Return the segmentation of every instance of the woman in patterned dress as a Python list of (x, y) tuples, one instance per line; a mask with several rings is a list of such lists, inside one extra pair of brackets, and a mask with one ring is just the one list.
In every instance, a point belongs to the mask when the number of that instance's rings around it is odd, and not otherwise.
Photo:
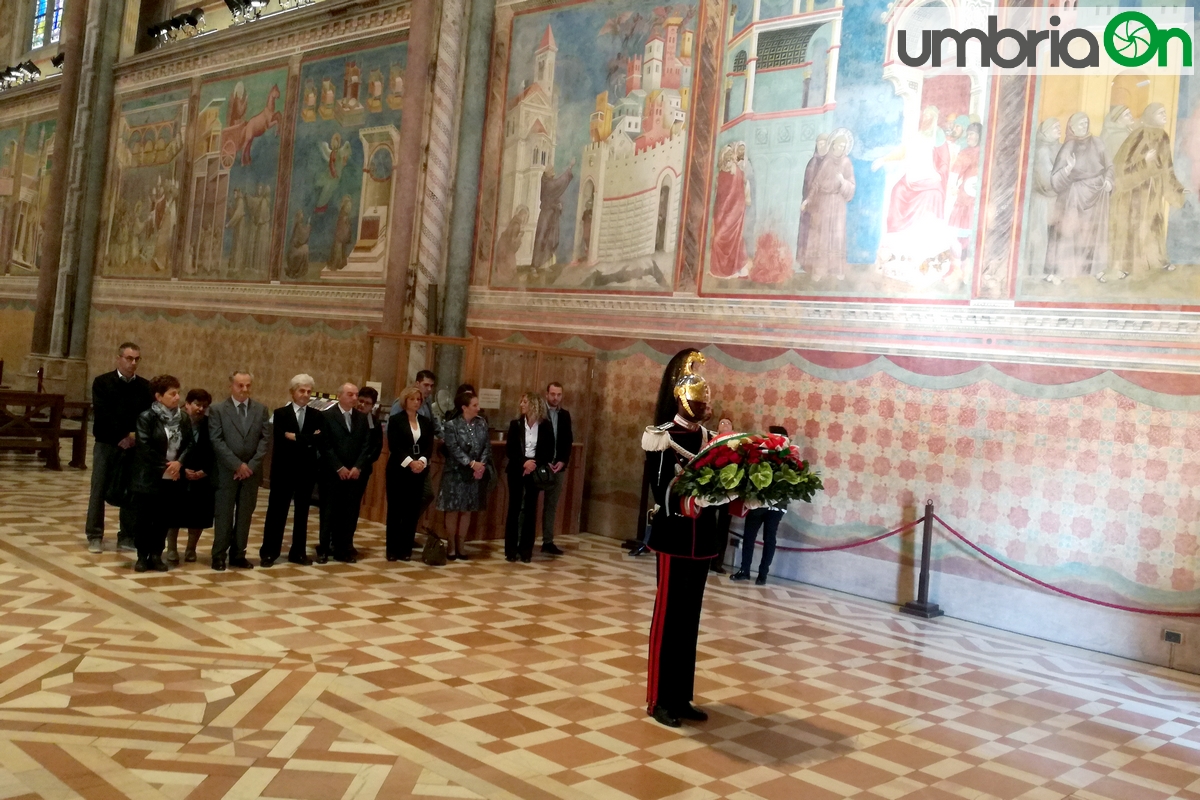
[(467, 560), (463, 551), (464, 541), (470, 529), (473, 515), (485, 507), (488, 469), (491, 458), (491, 446), (487, 423), (480, 415), (478, 398), (473, 392), (463, 391), (456, 396), (455, 405), (461, 413), (445, 423), (444, 434), (445, 464), (437, 508), (445, 512), (445, 528), (450, 545), (448, 558)]

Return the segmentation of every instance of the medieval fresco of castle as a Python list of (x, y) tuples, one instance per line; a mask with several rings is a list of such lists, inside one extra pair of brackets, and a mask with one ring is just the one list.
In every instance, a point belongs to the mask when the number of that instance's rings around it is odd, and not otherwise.
[(920, 70), (902, 65), (888, 53), (891, 31), (911, 4), (853, 0), (844, 7), (829, 0), (768, 0), (730, 4), (725, 22), (717, 140), (714, 154), (702, 292), (714, 294), (825, 295), (844, 297), (967, 298), (975, 267), (981, 172), (986, 126), (987, 83), (983, 75)]
[(101, 235), (99, 262), (101, 273), (107, 277), (134, 277), (171, 278), (180, 253), (178, 224), (187, 136), (189, 90), (182, 89), (127, 101), (121, 105), (118, 114), (110, 167), (108, 214)]
[(191, 186), (183, 188), (189, 197), (183, 268), (183, 278), (261, 281), (269, 279), (275, 228), (273, 224), (283, 123), (283, 93), (287, 87), (287, 68), (274, 68), (206, 83), (201, 86), (196, 125), (191, 134)]
[(1017, 284), (1017, 299), (1096, 304), (1125, 303), (1179, 303), (1200, 298), (1200, 83), (1190, 78), (1158, 74), (1143, 74), (1131, 69), (1117, 75), (1078, 77), (1047, 76), (1039, 80), (1034, 106), (1033, 139), (1029, 160)]
[(489, 281), (493, 287), (590, 288), (607, 290), (670, 291), (673, 285), (687, 147), (697, 7), (694, 3), (663, 3), (605, 0), (516, 15), (512, 21), (503, 125), (498, 197), (494, 223), (493, 256)]
[(306, 62), (301, 69), (282, 272), (283, 280), (300, 281), (357, 279), (377, 282), (384, 279), (391, 217), (394, 160), (399, 141), (407, 46), (405, 42)]

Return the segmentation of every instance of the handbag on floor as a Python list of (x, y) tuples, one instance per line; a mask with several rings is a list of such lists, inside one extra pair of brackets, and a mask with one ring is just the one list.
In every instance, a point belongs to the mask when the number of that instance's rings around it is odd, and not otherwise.
[(435, 534), (427, 533), (421, 556), (421, 560), (426, 564), (432, 566), (442, 566), (448, 563), (446, 543), (439, 537)]

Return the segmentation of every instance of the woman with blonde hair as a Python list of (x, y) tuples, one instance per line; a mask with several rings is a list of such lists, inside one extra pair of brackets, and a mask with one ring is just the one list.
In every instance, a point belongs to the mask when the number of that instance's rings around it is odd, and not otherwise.
[(416, 528), (423, 506), (424, 488), (435, 435), (432, 422), (417, 413), (425, 399), (420, 387), (414, 385), (404, 390), (398, 397), (401, 413), (390, 418), (387, 430), (389, 453), (386, 475), (387, 500), (386, 537), (386, 556), (388, 561), (411, 560)]
[(527, 392), (522, 397), (519, 405), (521, 416), (511, 421), (507, 437), (507, 471), (509, 493), (505, 537), (506, 561), (515, 562), (519, 557), (524, 564), (531, 562), (536, 529), (538, 496), (546, 487), (544, 477), (555, 458), (555, 439), (552, 423), (548, 420), (544, 400), (538, 392)]

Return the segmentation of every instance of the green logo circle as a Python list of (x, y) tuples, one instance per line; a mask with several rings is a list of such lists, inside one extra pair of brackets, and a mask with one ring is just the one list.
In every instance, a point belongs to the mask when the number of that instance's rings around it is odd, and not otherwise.
[(1157, 49), (1158, 28), (1150, 17), (1137, 11), (1125, 11), (1113, 17), (1105, 28), (1104, 37), (1104, 47), (1110, 58), (1119, 65), (1126, 67), (1139, 67), (1147, 63), (1154, 55)]

